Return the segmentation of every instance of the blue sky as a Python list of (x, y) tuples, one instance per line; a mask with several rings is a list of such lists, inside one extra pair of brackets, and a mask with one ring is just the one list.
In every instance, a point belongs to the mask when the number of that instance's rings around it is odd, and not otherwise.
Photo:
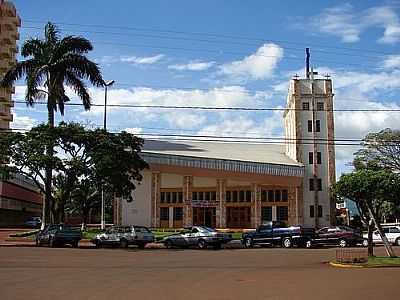
[[(45, 22), (50, 21), (58, 23), (62, 34), (81, 35), (93, 41), (94, 49), (89, 56), (100, 64), (105, 78), (117, 81), (109, 93), (109, 104), (126, 104), (271, 107), (284, 107), (289, 79), (295, 74), (303, 75), (305, 46), (311, 47), (312, 65), (322, 74), (330, 74), (335, 88), (335, 108), (400, 109), (400, 1), (394, 1), (260, 1), (150, 1), (55, 1), (45, 0), (27, 1), (14, 1), (22, 21), (20, 45), (27, 37), (41, 36)], [(108, 115), (108, 128), (115, 131), (126, 129), (138, 133), (165, 133), (260, 137), (283, 136), (282, 112), (227, 112), (110, 108)], [(390, 127), (399, 129), (400, 113), (374, 112), (336, 112), (336, 138), (362, 138), (366, 133)], [(26, 128), (46, 120), (45, 107), (38, 105), (32, 110), (21, 104), (16, 104), (13, 128)], [(89, 113), (69, 106), (64, 117), (58, 116), (58, 120), (72, 120), (94, 125), (102, 125), (102, 108), (93, 108)], [(340, 146), (336, 148), (338, 175), (344, 170), (356, 148)], [(91, 89), (93, 102), (101, 104), (104, 96), (102, 90)], [(19, 81), (15, 100), (24, 100), (24, 83)]]

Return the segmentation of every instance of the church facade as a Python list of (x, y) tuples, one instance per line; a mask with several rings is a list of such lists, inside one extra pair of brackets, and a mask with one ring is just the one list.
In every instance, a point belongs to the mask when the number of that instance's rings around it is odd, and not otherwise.
[(141, 156), (150, 164), (150, 169), (143, 171), (143, 180), (132, 194), (134, 200), (129, 203), (125, 201), (115, 201), (114, 217), (115, 223), (125, 225), (134, 224), (160, 228), (179, 228), (192, 225), (202, 225), (219, 228), (254, 228), (263, 222), (277, 220), (292, 224), (320, 227), (332, 224), (335, 218), (335, 202), (331, 199), (329, 190), (331, 185), (335, 180), (335, 162), (332, 83), (330, 79), (315, 79), (308, 76), (304, 79), (292, 79), (289, 84), (286, 109), (284, 115), (285, 142), (280, 145), (271, 144), (188, 141), (146, 140)]

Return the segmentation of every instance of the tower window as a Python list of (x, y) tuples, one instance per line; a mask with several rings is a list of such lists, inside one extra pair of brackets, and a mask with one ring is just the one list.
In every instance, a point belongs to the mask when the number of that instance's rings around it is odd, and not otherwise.
[(318, 191), (322, 191), (322, 179), (318, 178), (317, 181), (317, 185)]
[(311, 120), (308, 120), (308, 132), (312, 132), (313, 130), (312, 129), (313, 125)]
[(313, 152), (309, 152), (309, 164), (313, 164), (314, 163), (313, 159), (314, 161), (313, 156)]
[(322, 102), (317, 102), (317, 110), (319, 111), (323, 111), (324, 109), (324, 103)]
[(318, 205), (318, 216), (320, 219), (323, 215), (323, 209), (322, 205)]
[(317, 164), (321, 164), (322, 162), (322, 157), (321, 152), (317, 152)]
[(320, 120), (316, 120), (316, 132), (320, 132), (320, 126), (321, 128), (320, 124)]
[(314, 180), (315, 179), (311, 178), (309, 180), (309, 189), (310, 191), (314, 191)]
[(303, 110), (309, 110), (310, 109), (310, 105), (309, 102), (303, 102), (302, 104)]
[(312, 218), (314, 218), (314, 205), (310, 205), (310, 211), (309, 211), (311, 219)]

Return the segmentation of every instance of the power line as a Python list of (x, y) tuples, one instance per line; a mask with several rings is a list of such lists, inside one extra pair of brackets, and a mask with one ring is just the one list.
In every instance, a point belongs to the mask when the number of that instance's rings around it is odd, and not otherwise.
[[(204, 49), (192, 49), (177, 47), (169, 47), (149, 45), (146, 46), (144, 45), (124, 44), (108, 42), (107, 44), (122, 46), (143, 47), (149, 47), (158, 49), (162, 49), (179, 50), (188, 51), (205, 52)], [(176, 40), (194, 41), (214, 43), (219, 41), (206, 40), (202, 40), (189, 38), (169, 37), (157, 36), (141, 34), (136, 34), (136, 36), (155, 38), (160, 38)], [(336, 61), (328, 60), (315, 59), (312, 61), (319, 63), (327, 63), (339, 65), (352, 66), (361, 67), (365, 67), (365, 64), (341, 63)], [(132, 34), (128, 34), (122, 33), (98, 31), (91, 31), (75, 30), (70, 32), (88, 33), (95, 34), (102, 34), (119, 35), (132, 36)], [(220, 50), (209, 50), (209, 48), (207, 52), (212, 52), (220, 54), (243, 55), (249, 56), (249, 53), (245, 52), (236, 52)], [(279, 58), (282, 56), (270, 55), (266, 55), (254, 53), (250, 55), (252, 55), (253, 56), (271, 58)], [(38, 27), (29, 26), (25, 26), (21, 28), (36, 29), (43, 29)], [(286, 59), (298, 60), (298, 58), (292, 57), (283, 57)], [(97, 44), (106, 44), (103, 42), (97, 42)], [(254, 44), (250, 46), (255, 46)]]
[[(153, 32), (173, 34), (177, 34), (188, 35), (193, 36), (194, 35), (214, 37), (221, 38), (239, 40), (245, 40), (259, 42), (270, 42), (291, 44), (296, 45), (300, 45), (304, 47), (310, 46), (317, 47), (315, 51), (320, 51), (321, 43), (317, 44), (303, 43), (284, 40), (267, 39), (259, 37), (253, 37), (233, 35), (229, 35), (214, 33), (194, 32), (171, 30), (165, 30), (152, 28), (136, 27), (118, 26), (112, 25), (90, 24), (69, 23), (63, 22), (54, 22), (54, 24), (59, 25), (73, 26), (86, 27), (94, 27), (110, 29), (111, 28), (115, 29), (136, 31)], [(343, 47), (334, 46), (330, 45), (323, 45), (324, 48), (351, 51), (356, 51), (360, 53), (354, 54), (358, 56), (363, 56), (365, 52), (377, 54), (390, 55), (394, 53), (391, 53), (380, 51), (366, 49)], [(37, 23), (44, 24), (48, 21), (26, 20), (23, 22), (30, 23)]]
[[(155, 138), (159, 137), (164, 138), (168, 138), (168, 140), (184, 141), (207, 142), (241, 143), (245, 143), (247, 144), (250, 142), (256, 144), (264, 144), (268, 145), (281, 144), (298, 144), (309, 145), (314, 143), (314, 141), (308, 141), (308, 139), (284, 139), (275, 141), (269, 140), (265, 137), (252, 138), (243, 136), (244, 137), (238, 137), (214, 135), (193, 135), (173, 134), (151, 133), (139, 133), (137, 134), (131, 134), (138, 136), (149, 136)], [(314, 144), (320, 145), (348, 146), (363, 146), (362, 140), (358, 143), (347, 140), (343, 140), (343, 142), (337, 142), (337, 140), (320, 139)], [(1, 131), (11, 133), (16, 133), (16, 131), (27, 132), (31, 130), (24, 128), (14, 128), (12, 129), (1, 129)], [(392, 147), (398, 147), (398, 144), (391, 144), (394, 143), (400, 143), (400, 141), (395, 140), (383, 145)], [(113, 134), (117, 134), (122, 133), (119, 131), (107, 131)]]
[[(219, 110), (242, 111), (311, 111), (309, 110), (300, 109), (292, 108), (282, 108), (278, 107), (270, 108), (257, 108), (235, 107), (222, 107), (200, 106), (185, 106), (163, 105), (144, 105), (122, 104), (107, 104), (107, 107), (135, 108), (165, 109), (173, 109), (208, 110)], [(320, 111), (343, 112), (400, 112), (400, 109), (335, 109), (327, 110), (329, 109), (319, 110)], [(63, 104), (66, 106), (84, 106), (80, 103), (67, 102)], [(91, 104), (91, 106), (96, 107), (104, 107), (104, 104)], [(34, 104), (43, 105), (47, 105), (47, 102), (41, 102), (39, 101)], [(12, 103), (27, 103), (24, 101), (12, 101)], [(11, 103), (2, 101), (1, 103)]]

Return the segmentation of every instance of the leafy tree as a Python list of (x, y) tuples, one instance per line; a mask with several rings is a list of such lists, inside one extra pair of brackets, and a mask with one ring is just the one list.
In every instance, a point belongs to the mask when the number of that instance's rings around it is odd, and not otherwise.
[[(0, 135), (0, 149), (8, 149), (5, 153), (0, 153), (0, 161), (6, 161), (11, 159), (11, 163), (6, 166), (0, 166), (6, 173), (18, 172), (27, 176), (33, 180), (41, 191), (45, 193), (45, 188), (42, 184), (46, 179), (45, 175), (47, 164), (51, 163), (56, 174), (55, 179), (55, 187), (50, 195), (52, 202), (56, 199), (57, 207), (53, 207), (53, 212), (58, 214), (57, 221), (63, 221), (64, 205), (79, 186), (85, 180), (90, 182), (92, 186), (98, 190), (102, 185), (109, 191), (128, 199), (135, 188), (135, 182), (142, 181), (141, 171), (149, 165), (139, 156), (143, 140), (125, 132), (114, 134), (101, 129), (87, 130), (79, 124), (73, 123), (61, 123), (56, 127), (52, 128), (47, 125), (41, 125), (24, 134), (14, 132)], [(54, 154), (49, 156), (46, 150), (49, 143), (54, 144)]]
[[(384, 243), (387, 252), (389, 256), (394, 257), (395, 255), (381, 227), (380, 222), (385, 208), (384, 207), (385, 203), (398, 203), (399, 199), (398, 196), (400, 193), (400, 175), (386, 170), (374, 170), (362, 169), (349, 174), (345, 174), (340, 177), (340, 179), (332, 188), (335, 195), (340, 198), (348, 198), (356, 203), (361, 213), (361, 216), (366, 220), (371, 220), (376, 227)], [(369, 255), (373, 255), (372, 240), (372, 226), (369, 226)]]
[(400, 173), (400, 130), (393, 130), (388, 128), (376, 133), (370, 133), (364, 138), (363, 143), (364, 148), (355, 153), (354, 166), (358, 169), (366, 168), (371, 169), (385, 169)]
[[(25, 99), (28, 106), (33, 106), (36, 100), (47, 100), (48, 124), (50, 127), (54, 127), (54, 112), (58, 110), (63, 116), (65, 103), (70, 100), (66, 93), (66, 86), (70, 87), (82, 101), (83, 105), (86, 110), (90, 109), (91, 103), (91, 99), (86, 85), (85, 80), (96, 86), (102, 86), (104, 82), (100, 71), (97, 65), (84, 55), (93, 49), (92, 44), (85, 38), (73, 36), (68, 36), (61, 38), (57, 29), (51, 22), (46, 24), (44, 31), (44, 39), (31, 38), (24, 42), (21, 52), (22, 56), (29, 59), (17, 62), (15, 66), (6, 73), (0, 85), (4, 87), (11, 87), (13, 83), (24, 76), (27, 86)], [(49, 160), (45, 172), (45, 218), (43, 218), (43, 226), (48, 218), (52, 203), (52, 172), (54, 165), (51, 165), (54, 145), (49, 142), (46, 149)]]

